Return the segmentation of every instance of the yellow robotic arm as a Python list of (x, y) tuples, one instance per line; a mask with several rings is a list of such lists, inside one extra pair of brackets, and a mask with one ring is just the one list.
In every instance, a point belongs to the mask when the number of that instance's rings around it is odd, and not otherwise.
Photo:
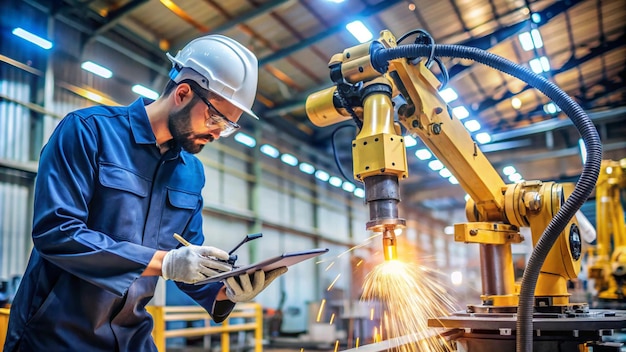
[[(534, 245), (570, 193), (572, 187), (551, 182), (531, 181), (507, 185), (481, 151), (458, 119), (451, 115), (446, 104), (437, 93), (440, 83), (421, 60), (416, 65), (403, 58), (390, 60), (387, 71), (382, 74), (372, 67), (370, 54), (374, 45), (392, 48), (397, 46), (394, 36), (388, 31), (382, 31), (378, 41), (358, 45), (333, 56), (329, 65), (332, 79), (340, 85), (309, 95), (306, 104), (307, 114), (314, 125), (325, 126), (350, 119), (361, 121), (360, 131), (352, 143), (354, 177), (363, 182), (370, 215), (367, 229), (383, 233), (385, 260), (395, 259), (395, 229), (404, 227), (404, 219), (398, 218), (399, 180), (408, 177), (408, 172), (404, 142), (398, 125), (394, 125), (394, 109), (391, 98), (401, 93), (407, 104), (398, 107), (398, 120), (411, 134), (419, 137), (456, 178), (471, 198), (466, 207), (468, 223), (455, 224), (455, 241), (479, 243), (481, 256), (482, 305), (472, 308), (478, 311), (507, 311), (518, 305), (518, 296), (514, 282), (511, 243), (522, 242), (518, 227), (530, 227)], [(576, 277), (579, 271), (581, 242), (575, 218), (572, 218), (553, 247), (543, 265), (535, 292), (536, 305), (559, 311), (566, 309), (569, 304), (567, 280)], [(345, 107), (346, 98), (341, 98), (339, 93), (351, 93), (360, 104), (351, 109)]]

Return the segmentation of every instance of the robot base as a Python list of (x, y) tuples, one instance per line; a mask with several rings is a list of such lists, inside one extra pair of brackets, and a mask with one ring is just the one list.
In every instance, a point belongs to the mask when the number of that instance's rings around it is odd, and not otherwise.
[[(567, 351), (577, 352), (582, 351), (603, 351), (620, 352), (623, 345), (619, 340), (624, 341), (626, 330), (626, 311), (590, 310), (584, 313), (563, 314), (557, 313), (535, 313), (533, 319), (534, 334), (533, 351), (538, 352)], [(515, 351), (516, 339), (516, 313), (470, 313), (461, 311), (454, 313), (451, 316), (428, 320), (429, 327), (434, 327), (461, 330), (454, 340), (459, 352)]]

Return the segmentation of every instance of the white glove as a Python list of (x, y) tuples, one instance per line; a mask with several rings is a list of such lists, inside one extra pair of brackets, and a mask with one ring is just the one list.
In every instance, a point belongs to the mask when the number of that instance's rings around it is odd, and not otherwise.
[(287, 272), (287, 267), (281, 267), (265, 273), (263, 270), (259, 270), (254, 273), (253, 282), (251, 282), (251, 278), (252, 274), (243, 274), (236, 277), (230, 277), (225, 280), (226, 289), (226, 294), (229, 300), (233, 302), (245, 302), (250, 301), (268, 286), (274, 280), (281, 275)]
[(192, 284), (223, 272), (232, 270), (231, 266), (225, 263), (219, 261), (216, 259), (228, 260), (229, 256), (227, 252), (217, 248), (209, 246), (204, 246), (188, 245), (169, 251), (164, 257), (162, 263), (162, 275), (165, 279)]

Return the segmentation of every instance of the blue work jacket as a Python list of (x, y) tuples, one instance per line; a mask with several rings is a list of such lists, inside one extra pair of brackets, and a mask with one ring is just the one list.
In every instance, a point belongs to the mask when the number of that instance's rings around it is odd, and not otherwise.
[[(33, 234), (34, 246), (22, 281), (11, 308), (5, 351), (157, 351), (151, 336), (153, 322), (144, 307), (153, 296), (158, 277), (142, 277), (142, 273), (157, 250), (170, 250), (180, 245), (171, 235), (178, 233), (194, 244), (203, 244), (201, 190), (205, 183), (203, 166), (197, 158), (174, 145), (163, 156), (159, 152), (143, 101), (139, 99), (127, 107), (96, 106), (69, 113), (61, 122), (42, 151), (35, 190)], [(180, 288), (208, 311), (216, 322), (224, 320), (232, 310), (234, 303), (227, 301), (216, 302), (215, 297), (223, 284), (191, 285), (176, 283)]]

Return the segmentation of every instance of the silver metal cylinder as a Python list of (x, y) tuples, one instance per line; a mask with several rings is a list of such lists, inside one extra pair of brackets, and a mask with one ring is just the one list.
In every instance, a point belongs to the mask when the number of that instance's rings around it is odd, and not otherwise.
[(514, 273), (512, 260), (511, 245), (480, 244), (481, 277), (482, 283), (482, 291), (483, 295), (505, 295), (514, 294)]
[(398, 176), (392, 175), (374, 175), (364, 179), (364, 183), (367, 203), (369, 208), (370, 220), (367, 224), (367, 229), (374, 230), (381, 225), (394, 225), (405, 226), (405, 220), (398, 218), (398, 205), (400, 201)]

